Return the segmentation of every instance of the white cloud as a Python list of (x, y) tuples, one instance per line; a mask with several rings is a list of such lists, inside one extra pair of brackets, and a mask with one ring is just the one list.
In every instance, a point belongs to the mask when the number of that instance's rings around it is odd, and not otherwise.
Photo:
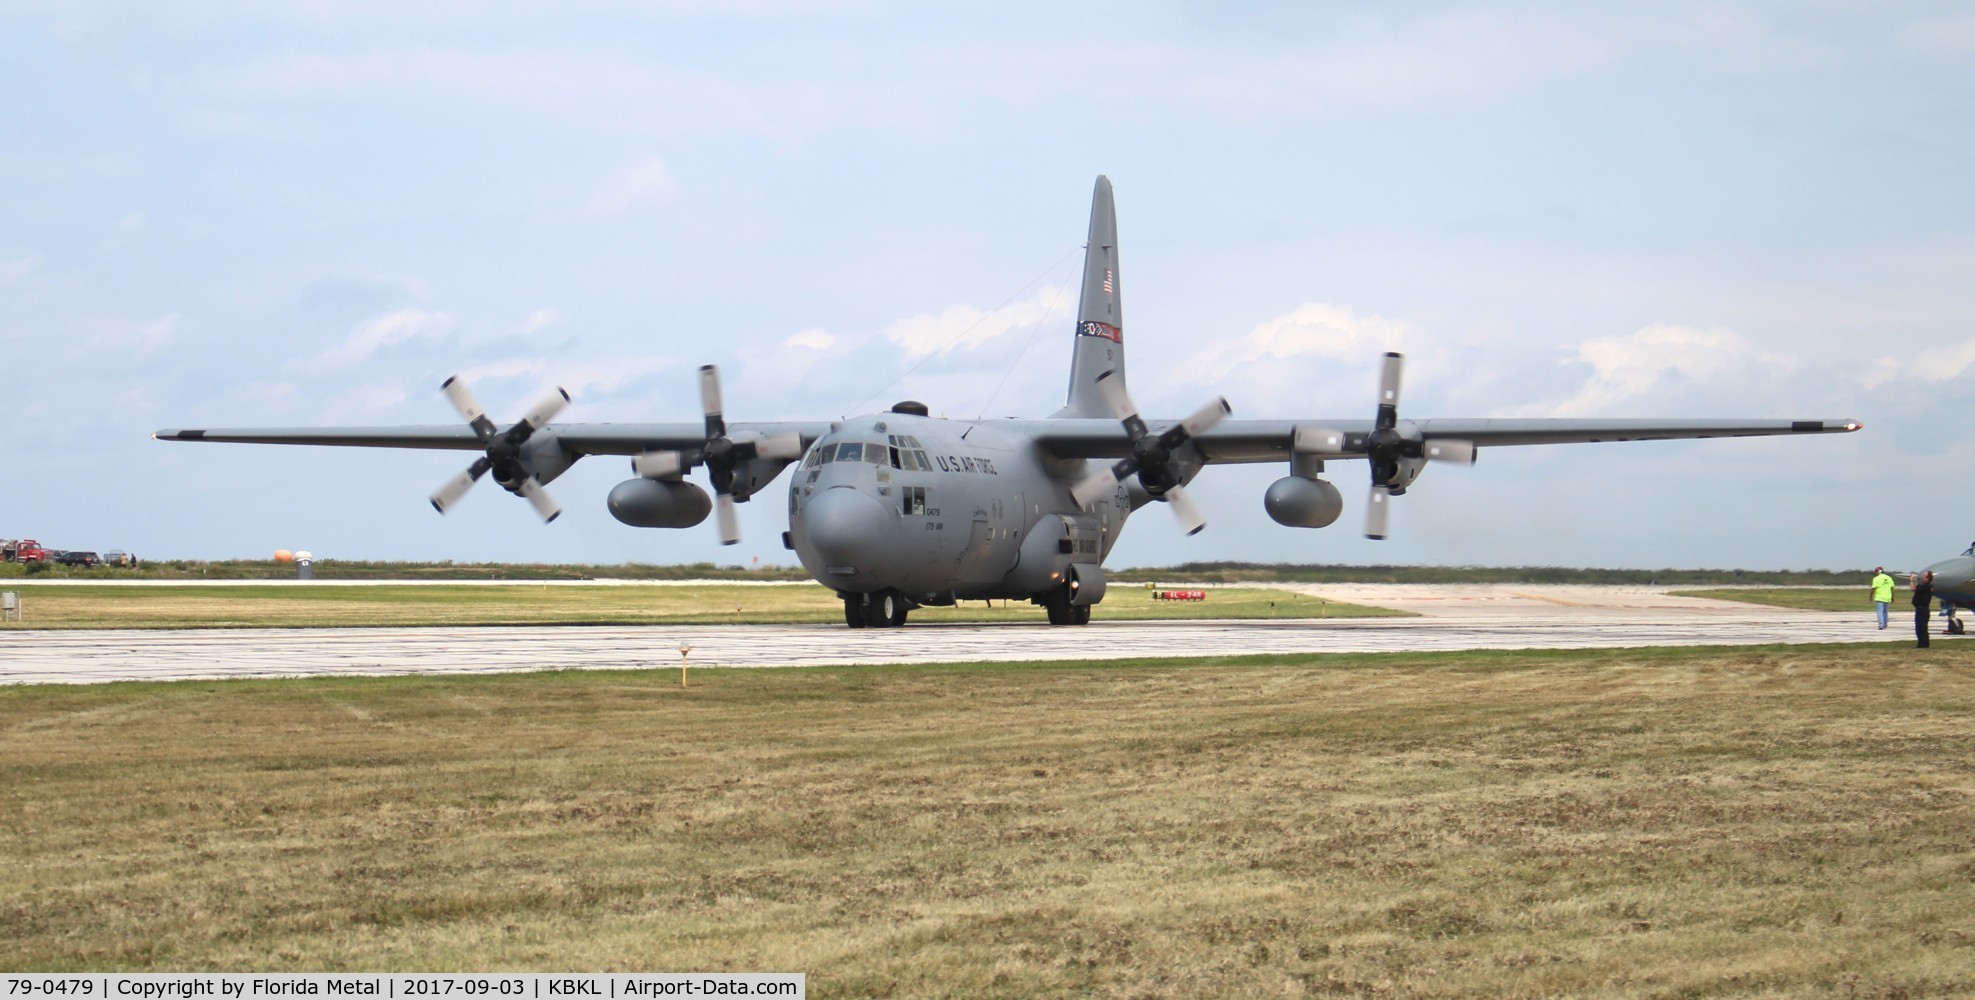
[(1075, 301), (1067, 286), (1040, 289), (1031, 299), (1007, 303), (991, 311), (970, 305), (955, 305), (935, 314), (921, 314), (895, 322), (884, 330), (884, 338), (905, 349), (908, 359), (949, 353), (955, 350), (973, 350), (1014, 332), (1031, 332), (1037, 325), (1056, 319), (1069, 320)]
[(561, 319), (560, 315), (555, 309), (543, 308), (532, 311), (524, 322), (515, 329), (515, 333), (523, 335), (532, 334), (549, 328), (559, 323)]
[(836, 337), (820, 329), (812, 329), (799, 332), (787, 338), (784, 342), (785, 347), (822, 351), (830, 349), (838, 342)]
[(433, 339), (450, 335), (456, 327), (453, 318), (445, 313), (409, 308), (405, 308), (359, 323), (342, 343), (322, 353), (306, 364), (341, 369), (368, 360), (384, 350), (416, 340)]
[(458, 377), (470, 386), (483, 379), (505, 379), (523, 375), (533, 375), (538, 374), (547, 369), (547, 360), (542, 358), (511, 358), (467, 368), (457, 373)]
[(1924, 382), (1937, 383), (1958, 378), (1975, 363), (1975, 337), (1952, 345), (1923, 350), (1904, 366), (1903, 374)]
[(1406, 324), (1376, 316), (1358, 317), (1350, 307), (1308, 302), (1283, 315), (1261, 323), (1236, 341), (1217, 343), (1196, 353), (1183, 365), (1193, 382), (1216, 383), (1241, 369), (1259, 362), (1274, 363), (1302, 358), (1321, 358), (1360, 362), (1388, 351), (1403, 351), (1415, 334)]
[(593, 214), (616, 214), (668, 203), (676, 193), (677, 182), (666, 164), (657, 156), (649, 156), (622, 171), (587, 201), (586, 210)]
[(674, 382), (661, 383), (653, 377), (679, 367), (678, 360), (667, 357), (620, 357), (575, 365), (556, 365), (553, 370), (559, 385), (568, 390), (573, 398), (580, 399), (584, 393), (609, 393), (642, 382), (648, 383), (662, 395), (670, 396), (680, 392), (697, 393), (697, 381), (681, 379)]
[(1652, 394), (1670, 379), (1684, 379), (1693, 383), (1720, 386), (1757, 372), (1768, 374), (1796, 367), (1795, 360), (1757, 350), (1746, 338), (1726, 328), (1697, 328), (1663, 323), (1650, 325), (1626, 336), (1589, 339), (1576, 346), (1574, 360), (1592, 366), (1592, 375), (1572, 397), (1556, 404), (1536, 404), (1511, 415), (1571, 417), (1608, 415), (1614, 406)]

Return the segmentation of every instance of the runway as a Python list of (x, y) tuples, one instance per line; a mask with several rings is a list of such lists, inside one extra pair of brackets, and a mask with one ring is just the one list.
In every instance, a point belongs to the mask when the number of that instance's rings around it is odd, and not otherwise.
[(1560, 586), (1327, 585), (1293, 588), (1344, 601), (1412, 611), (1416, 618), (1267, 621), (1103, 622), (1075, 628), (1037, 625), (913, 625), (891, 630), (851, 630), (838, 626), (702, 626), (13, 631), (0, 635), (0, 684), (415, 674), (466, 674), (565, 669), (677, 669), (684, 643), (693, 667), (784, 667), (911, 662), (929, 663), (1120, 659), (1219, 655), (1858, 642), (1912, 642), (1910, 630), (1876, 630), (1867, 604), (1856, 614), (1799, 611), (1673, 596), (1647, 588)]

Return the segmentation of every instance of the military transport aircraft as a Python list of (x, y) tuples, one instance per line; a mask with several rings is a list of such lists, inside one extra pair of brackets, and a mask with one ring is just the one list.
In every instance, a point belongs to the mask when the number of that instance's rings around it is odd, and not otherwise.
[[(1332, 524), (1344, 509), (1339, 489), (1321, 476), (1328, 461), (1365, 459), (1371, 475), (1365, 534), (1385, 538), (1390, 498), (1406, 493), (1429, 462), (1473, 463), (1478, 448), (1517, 445), (1847, 432), (1861, 427), (1852, 420), (1720, 420), (1400, 419), (1401, 356), (1385, 355), (1372, 419), (1229, 420), (1229, 403), (1216, 397), (1182, 420), (1141, 417), (1126, 390), (1117, 234), (1111, 183), (1100, 175), (1095, 185), (1066, 405), (1046, 419), (965, 421), (932, 418), (923, 402), (899, 402), (891, 410), (837, 421), (728, 423), (715, 368), (700, 368), (702, 424), (553, 424), (569, 397), (560, 388), (505, 428), (490, 419), (456, 377), (441, 387), (466, 425), (162, 430), (153, 436), (166, 440), (462, 450), (481, 454), (430, 499), (443, 514), (484, 474), (530, 503), (545, 521), (560, 513), (543, 488), (585, 455), (628, 455), (634, 476), (609, 491), (607, 507), (619, 521), (638, 527), (691, 528), (714, 511), (723, 543), (739, 540), (734, 504), (752, 498), (799, 460), (788, 489), (789, 528), (783, 539), (815, 580), (838, 593), (850, 628), (901, 626), (912, 608), (981, 599), (1025, 599), (1044, 607), (1050, 624), (1085, 624), (1106, 591), (1102, 565), (1130, 515), (1153, 501), (1164, 502), (1191, 535), (1206, 523), (1184, 488), (1209, 463), (1284, 462), (1288, 474), (1267, 488), (1262, 502), (1270, 517), (1286, 527), (1319, 528)], [(683, 477), (703, 466), (714, 497)]]

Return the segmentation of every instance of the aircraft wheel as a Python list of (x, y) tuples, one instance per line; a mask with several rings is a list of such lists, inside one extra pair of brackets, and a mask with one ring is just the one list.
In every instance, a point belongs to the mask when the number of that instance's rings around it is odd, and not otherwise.
[(1049, 592), (1045, 602), (1048, 615), (1048, 620), (1051, 625), (1067, 625), (1076, 623), (1076, 608), (1071, 605), (1069, 589), (1066, 585)]
[(1091, 605), (1073, 606), (1074, 616), (1073, 624), (1080, 625), (1087, 625), (1091, 619)]
[(902, 595), (895, 590), (887, 589), (871, 596), (870, 600), (866, 607), (866, 622), (868, 626), (876, 628), (898, 627), (904, 624), (907, 611), (906, 603)]
[(843, 599), (845, 617), (847, 626), (853, 629), (858, 629), (866, 627), (866, 616), (862, 595), (847, 595)]

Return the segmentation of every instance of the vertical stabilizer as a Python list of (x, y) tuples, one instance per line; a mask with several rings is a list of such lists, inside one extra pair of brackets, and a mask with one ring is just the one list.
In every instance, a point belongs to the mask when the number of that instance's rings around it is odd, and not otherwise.
[(1118, 272), (1116, 219), (1111, 182), (1101, 174), (1096, 181), (1091, 211), (1082, 290), (1075, 333), (1069, 389), (1065, 407), (1055, 415), (1061, 417), (1116, 417), (1097, 387), (1098, 377), (1111, 370), (1122, 385), (1125, 373)]

